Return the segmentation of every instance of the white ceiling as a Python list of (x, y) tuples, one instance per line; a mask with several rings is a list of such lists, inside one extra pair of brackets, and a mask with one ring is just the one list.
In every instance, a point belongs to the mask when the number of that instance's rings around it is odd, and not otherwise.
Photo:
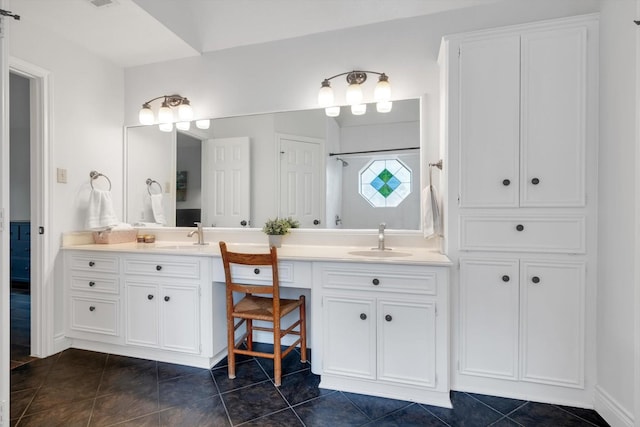
[[(500, 0), (111, 0), (113, 4), (101, 7), (94, 6), (90, 0), (10, 0), (8, 6), (11, 11), (20, 15), (23, 22), (41, 26), (123, 67), (127, 67), (199, 55), (206, 52), (335, 30), (495, 2)], [(20, 20), (13, 25), (20, 25)]]

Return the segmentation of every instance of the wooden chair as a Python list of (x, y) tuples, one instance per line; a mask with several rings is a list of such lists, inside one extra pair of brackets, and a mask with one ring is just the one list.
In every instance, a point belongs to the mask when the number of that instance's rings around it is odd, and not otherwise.
[[(235, 379), (235, 355), (239, 354), (274, 359), (274, 378), (276, 386), (281, 386), (282, 360), (300, 343), (301, 362), (306, 364), (306, 337), (305, 298), (303, 294), (297, 299), (281, 299), (279, 293), (279, 284), (277, 251), (275, 247), (270, 247), (270, 253), (241, 253), (228, 251), (225, 241), (219, 242), (225, 274), (226, 286), (227, 331), (228, 345), (228, 375), (230, 379)], [(239, 283), (234, 280), (232, 264), (255, 266), (263, 266), (272, 268), (271, 284), (266, 285), (256, 285)], [(273, 333), (273, 353), (266, 353), (253, 350), (253, 331), (265, 331)], [(281, 318), (297, 309), (299, 310), (299, 319), (283, 331), (281, 327)], [(282, 352), (281, 339), (288, 334), (300, 336)], [(236, 331), (242, 324), (246, 324), (246, 331), (240, 338), (236, 339)], [(273, 327), (254, 326), (253, 320), (271, 322)], [(245, 294), (234, 304), (233, 296), (234, 292)], [(246, 349), (240, 347), (246, 343)]]

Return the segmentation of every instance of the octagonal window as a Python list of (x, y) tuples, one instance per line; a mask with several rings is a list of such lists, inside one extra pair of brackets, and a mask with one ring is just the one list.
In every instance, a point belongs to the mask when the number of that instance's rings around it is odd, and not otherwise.
[(396, 159), (387, 159), (383, 160), (373, 160), (359, 172), (359, 194), (374, 207), (394, 207), (399, 205), (411, 192), (411, 187), (412, 171), (403, 163)]

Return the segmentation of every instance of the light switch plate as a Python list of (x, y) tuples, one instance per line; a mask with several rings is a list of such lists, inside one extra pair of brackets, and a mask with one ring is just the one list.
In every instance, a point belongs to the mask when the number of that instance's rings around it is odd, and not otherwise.
[(63, 168), (57, 168), (57, 182), (60, 183), (67, 183), (67, 170)]

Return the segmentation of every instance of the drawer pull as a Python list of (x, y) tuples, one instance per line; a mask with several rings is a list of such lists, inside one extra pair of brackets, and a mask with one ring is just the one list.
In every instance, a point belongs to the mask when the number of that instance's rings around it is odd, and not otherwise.
[(510, 181), (509, 179), (504, 179), (502, 182), (503, 185), (505, 186), (509, 186), (511, 182)]
[(533, 178), (531, 181), (532, 184), (534, 185), (538, 185), (540, 181), (539, 178)]
[(245, 226), (247, 226), (247, 222), (246, 220), (242, 220), (240, 223), (240, 225), (244, 227)]
[(367, 315), (365, 313), (361, 313), (360, 315), (360, 319), (362, 320), (366, 320), (367, 319)]
[(94, 310), (95, 312), (96, 307), (94, 306), (90, 306), (89, 309), (89, 311), (93, 312)]
[(523, 231), (524, 229), (524, 225), (520, 224), (519, 223), (516, 227), (516, 230), (519, 231)]
[(532, 279), (531, 279), (534, 284), (536, 284), (540, 283), (540, 278), (537, 276), (533, 276)]
[(254, 274), (260, 274), (260, 270), (259, 268), (255, 268), (254, 270)]
[(502, 277), (502, 281), (504, 282), (508, 282), (510, 281), (510, 277), (507, 275), (503, 275)]
[(162, 266), (160, 265), (156, 265), (156, 269), (157, 271), (161, 271), (162, 270)]
[(94, 261), (90, 261), (88, 265), (91, 267), (95, 266), (95, 262)]
[(169, 296), (165, 296), (164, 299), (165, 302), (167, 302), (171, 299), (170, 298)]
[(150, 294), (147, 296), (148, 300), (152, 300), (154, 297), (154, 295)]
[(372, 284), (376, 286), (379, 285), (380, 282), (379, 279), (375, 278), (372, 280)]
[(385, 318), (386, 321), (388, 322), (392, 321), (392, 316), (390, 315), (386, 315)]
[(90, 287), (91, 287), (95, 286), (95, 282), (93, 281), (91, 281), (88, 283)]

